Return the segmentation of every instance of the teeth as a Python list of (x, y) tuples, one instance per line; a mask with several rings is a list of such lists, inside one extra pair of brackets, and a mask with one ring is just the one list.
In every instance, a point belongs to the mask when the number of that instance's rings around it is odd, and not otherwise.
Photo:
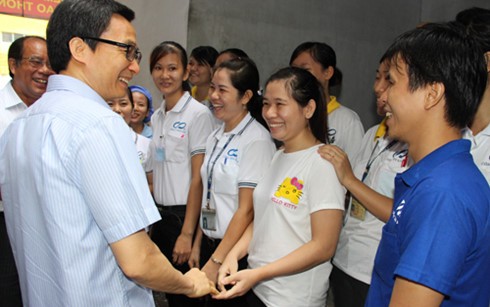
[(283, 125), (281, 124), (269, 124), (270, 127), (273, 128), (278, 127)]
[(39, 83), (46, 84), (47, 82), (47, 80), (41, 79), (33, 79), (34, 81)]
[(119, 81), (126, 83), (128, 85), (129, 85), (129, 81), (124, 78), (119, 78)]
[(392, 113), (390, 112), (386, 112), (386, 116), (387, 118), (391, 118), (392, 117)]

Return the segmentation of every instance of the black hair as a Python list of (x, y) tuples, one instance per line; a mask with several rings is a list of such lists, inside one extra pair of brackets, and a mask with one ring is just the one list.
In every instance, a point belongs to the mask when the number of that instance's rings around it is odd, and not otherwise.
[[(57, 73), (67, 68), (68, 63), (71, 58), (71, 53), (69, 49), (69, 41), (75, 37), (93, 37), (98, 38), (108, 27), (112, 17), (115, 13), (122, 16), (127, 20), (131, 22), (134, 18), (134, 12), (126, 6), (115, 1), (111, 0), (64, 0), (58, 4), (50, 18), (47, 28), (47, 45), (49, 58), (52, 69)], [(94, 40), (88, 40), (87, 44), (94, 51), (98, 42)]]
[(132, 109), (134, 109), (134, 101), (131, 89), (128, 86), (127, 91), (127, 95), (130, 102), (132, 106)]
[(191, 52), (190, 57), (193, 57), (197, 62), (201, 64), (208, 65), (212, 68), (215, 65), (216, 59), (218, 56), (218, 51), (214, 48), (210, 46), (201, 46), (194, 48)]
[(464, 10), (458, 13), (456, 17), (456, 21), (462, 24), (466, 29), (466, 33), (474, 38), (478, 42), (483, 53), (490, 51), (490, 10), (476, 7)]
[[(152, 72), (158, 61), (163, 57), (169, 54), (177, 54), (179, 57), (184, 70), (184, 72), (187, 68), (188, 61), (187, 54), (185, 50), (179, 43), (172, 41), (164, 41), (155, 47), (152, 51), (150, 58), (150, 72)], [(187, 91), (191, 90), (190, 86), (187, 80), (183, 80), (182, 85), (182, 90)]]
[(323, 143), (327, 143), (327, 119), (326, 104), (323, 90), (321, 85), (315, 77), (308, 71), (304, 69), (290, 66), (290, 67), (283, 68), (271, 75), (267, 81), (265, 87), (270, 83), (276, 81), (284, 80), (286, 89), (290, 95), (302, 108), (306, 107), (311, 100), (315, 100), (316, 107), (312, 116), (308, 121), (311, 130), (316, 139)]
[(409, 90), (413, 91), (433, 83), (443, 83), (445, 90), (445, 114), (446, 120), (451, 126), (462, 128), (470, 123), (476, 112), (486, 85), (487, 75), (485, 59), (476, 41), (464, 32), (464, 28), (457, 22), (450, 23), (429, 23), (400, 35), (387, 50), (386, 56), (390, 61), (390, 65), (397, 65), (399, 60), (403, 61), (407, 66), (407, 72), (409, 80)]
[(243, 58), (249, 58), (249, 57), (246, 52), (241, 49), (237, 48), (229, 48), (224, 50), (223, 50), (219, 53), (218, 57), (219, 56), (223, 54), (230, 54), (232, 57), (232, 59)]
[(258, 69), (255, 63), (249, 58), (240, 58), (221, 63), (216, 70), (225, 69), (229, 71), (230, 75), (230, 79), (233, 87), (237, 89), (241, 99), (247, 90), (252, 91), (252, 96), (250, 100), (247, 104), (247, 108), (251, 115), (267, 129), (269, 128), (262, 116), (262, 99), (259, 93), (260, 82)]
[(333, 75), (329, 81), (329, 87), (340, 85), (342, 81), (342, 73), (336, 66), (336, 54), (333, 48), (326, 43), (318, 42), (304, 42), (295, 48), (290, 58), (289, 65), (303, 52), (309, 52), (313, 59), (317, 62), (321, 64), (323, 69), (328, 69), (328, 67), (332, 67), (334, 71)]
[[(8, 50), (8, 59), (14, 59), (16, 63), (16, 65), (19, 65), (22, 60), (24, 53), (24, 45), (26, 40), (31, 39), (38, 39), (44, 41), (42, 42), (46, 42), (46, 41), (43, 37), (37, 36), (25, 36), (17, 39), (11, 44)], [(14, 76), (9, 66), (9, 74), (11, 78), (14, 78)]]

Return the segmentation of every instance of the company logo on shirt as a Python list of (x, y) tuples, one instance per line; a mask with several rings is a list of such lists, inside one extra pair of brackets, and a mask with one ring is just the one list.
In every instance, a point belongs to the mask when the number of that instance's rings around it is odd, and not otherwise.
[(234, 149), (229, 149), (227, 152), (224, 160), (224, 164), (227, 164), (227, 162), (232, 161), (237, 161), (238, 153), (238, 149), (236, 148), (232, 148)]
[[(297, 206), (303, 194), (304, 182), (296, 177), (290, 178), (292, 177), (286, 177), (283, 181), (278, 187), (272, 198), (272, 202), (283, 205), (287, 207), (296, 209)], [(282, 199), (290, 201), (283, 201)]]
[(180, 136), (180, 138), (184, 138), (185, 137), (186, 129), (186, 122), (179, 121), (175, 121), (172, 126), (171, 131), (175, 131), (179, 133), (181, 133)]
[(336, 140), (335, 135), (336, 137), (336, 129), (332, 128), (330, 128), (329, 130), (328, 128), (327, 136), (329, 143), (330, 144), (334, 144)]
[(395, 152), (393, 155), (393, 158), (397, 159), (402, 160), (406, 157), (408, 153), (408, 149), (403, 149), (403, 150)]
[(405, 205), (405, 200), (402, 200), (400, 203), (392, 213), (392, 216), (396, 224), (398, 224), (403, 211), (403, 209)]

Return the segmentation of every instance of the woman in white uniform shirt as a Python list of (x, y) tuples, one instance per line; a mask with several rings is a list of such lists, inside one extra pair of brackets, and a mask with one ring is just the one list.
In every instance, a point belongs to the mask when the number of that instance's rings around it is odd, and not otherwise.
[(351, 160), (355, 158), (359, 150), (364, 133), (364, 129), (361, 121), (357, 113), (338, 102), (336, 96), (330, 95), (330, 87), (339, 84), (342, 78), (341, 72), (336, 66), (336, 55), (334, 49), (325, 43), (317, 42), (306, 42), (299, 45), (293, 52), (290, 59), (290, 65), (308, 70), (315, 76), (322, 86), (327, 105), (328, 120), (329, 124), (328, 135), (328, 143), (336, 145), (343, 149), (348, 155)]
[[(189, 73), (187, 67), (187, 54), (181, 45), (175, 42), (163, 42), (154, 48), (150, 56), (150, 70), (155, 84), (165, 98), (160, 107), (156, 110), (151, 119), (153, 130), (152, 148), (154, 188), (154, 198), (163, 219), (152, 226), (151, 237), (167, 258), (172, 261), (174, 267), (184, 273), (189, 270), (187, 263), (192, 247), (192, 242), (196, 228), (201, 205), (202, 189), (200, 170), (204, 156), (206, 140), (213, 130), (213, 118), (208, 108), (191, 97), (187, 80)], [(188, 306), (192, 304), (192, 300), (182, 295), (166, 295), (170, 306)]]
[(134, 141), (140, 162), (142, 164), (143, 168), (146, 173), (150, 190), (151, 192), (153, 188), (152, 179), (152, 167), (150, 161), (149, 155), (149, 151), (151, 140), (143, 135), (137, 133), (129, 126), (134, 108), (134, 102), (131, 91), (129, 87), (125, 96), (121, 98), (107, 101), (108, 104), (114, 112), (122, 116), (124, 120), (128, 125), (130, 130), (131, 136)]
[[(198, 235), (193, 248), (194, 261), (192, 265), (196, 267), (198, 251), (202, 269), (212, 281), (216, 281), (219, 266), (228, 252), (238, 240), (252, 220), (254, 215), (253, 211), (252, 196), (254, 188), (261, 178), (264, 171), (268, 166), (275, 151), (275, 147), (268, 131), (259, 121), (263, 121), (260, 114), (261, 102), (258, 95), (259, 85), (259, 75), (256, 67), (251, 59), (237, 59), (231, 61), (223, 62), (215, 71), (211, 82), (210, 99), (213, 105), (214, 115), (223, 122), (222, 126), (212, 133), (207, 141), (205, 157), (201, 172), (204, 188), (200, 226), (203, 233), (201, 244), (196, 243), (202, 238)], [(221, 302), (211, 301), (209, 306), (228, 304), (228, 306), (240, 306), (241, 302)]]
[[(329, 261), (334, 254), (342, 222), (345, 191), (337, 179), (333, 166), (318, 155), (317, 150), (326, 140), (326, 121), (325, 102), (320, 86), (314, 76), (305, 70), (293, 67), (289, 67), (279, 71), (271, 76), (265, 87), (263, 114), (274, 138), (283, 142), (284, 146), (275, 154), (270, 166), (257, 186), (253, 194), (255, 218), (240, 240), (229, 253), (220, 269), (219, 284), (222, 291), (216, 298), (226, 299), (247, 293), (248, 306), (325, 306), (329, 275), (332, 267)], [(237, 272), (237, 260), (245, 256), (248, 252), (249, 269)], [(223, 285), (234, 285), (231, 289), (225, 290)], [(247, 291), (253, 287), (253, 291)]]

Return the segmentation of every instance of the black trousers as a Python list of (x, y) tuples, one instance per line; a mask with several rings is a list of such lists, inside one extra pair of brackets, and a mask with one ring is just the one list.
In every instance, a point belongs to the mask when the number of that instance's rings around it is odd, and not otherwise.
[[(185, 216), (186, 205), (181, 206), (158, 206), (159, 211), (162, 219), (153, 225), (151, 231), (151, 238), (171, 263), (172, 261), (172, 256), (174, 247), (177, 239), (181, 232)], [(183, 295), (170, 294), (166, 293), (166, 297), (169, 305), (169, 307), (188, 307), (199, 306), (201, 300), (189, 298), (187, 296)], [(180, 265), (173, 264), (174, 268), (185, 274), (190, 269), (187, 263)]]
[(22, 302), (20, 286), (16, 266), (7, 232), (4, 213), (0, 211), (0, 306), (22, 306)]
[(369, 288), (369, 284), (364, 283), (348, 275), (341, 270), (334, 266), (330, 276), (330, 285), (332, 289), (335, 307), (364, 307), (366, 299)]
[[(216, 300), (208, 296), (202, 303), (201, 307), (245, 307), (249, 306), (245, 297), (246, 296), (238, 297), (233, 299), (227, 300)], [(202, 268), (209, 259), (216, 249), (221, 241), (217, 239), (213, 239), (203, 235), (203, 238), (201, 242), (200, 261), (200, 267)], [(247, 257), (245, 257), (239, 261), (238, 266), (238, 270), (246, 269), (248, 265), (247, 262)]]

